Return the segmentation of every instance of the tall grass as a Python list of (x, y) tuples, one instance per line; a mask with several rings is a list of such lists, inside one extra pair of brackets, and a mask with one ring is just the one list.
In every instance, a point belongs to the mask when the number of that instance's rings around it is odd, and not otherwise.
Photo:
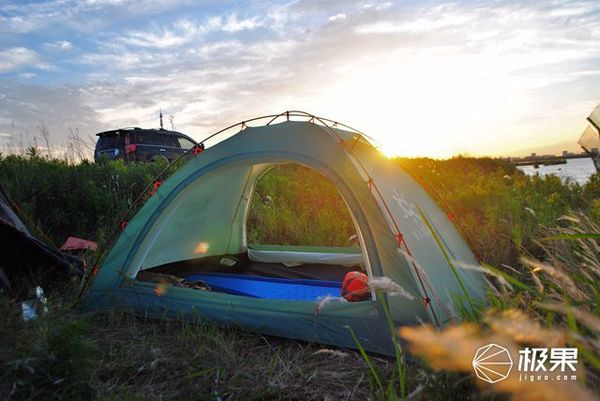
[(59, 245), (70, 235), (102, 241), (115, 225), (119, 215), (130, 207), (134, 200), (164, 167), (161, 162), (144, 164), (126, 165), (121, 161), (112, 161), (105, 164), (96, 164), (85, 161), (76, 165), (70, 164), (63, 160), (43, 158), (36, 154), (28, 156), (11, 155), (4, 157), (0, 156), (0, 182), (14, 202), (31, 229), (44, 232), (43, 239)]
[[(543, 252), (535, 242), (539, 225), (552, 226), (558, 217), (579, 209), (595, 220), (600, 218), (600, 175), (594, 175), (587, 185), (565, 184), (556, 177), (530, 177), (522, 175), (511, 165), (500, 160), (458, 158), (443, 161), (428, 159), (404, 159), (397, 161), (425, 185), (440, 204), (449, 211), (482, 260), (493, 265), (516, 263), (524, 250), (536, 256)], [(160, 162), (130, 165), (118, 161), (101, 164), (84, 162), (75, 166), (64, 161), (33, 156), (0, 156), (0, 182), (28, 218), (42, 229), (54, 243), (59, 243), (70, 235), (99, 240), (113, 228), (119, 213), (127, 209), (142, 191), (164, 167)], [(248, 221), (249, 242), (314, 245), (352, 245), (349, 239), (355, 232), (346, 206), (334, 187), (318, 172), (296, 165), (283, 165), (266, 174), (257, 186)]]
[(248, 238), (250, 243), (297, 245), (348, 246), (354, 243), (349, 239), (356, 234), (349, 212), (342, 198), (335, 187), (319, 173), (309, 168), (294, 164), (284, 164), (276, 167), (263, 176), (257, 186), (250, 210), (248, 221)]
[(493, 265), (516, 264), (523, 252), (536, 256), (543, 256), (543, 251), (536, 242), (539, 235), (538, 230), (540, 226), (554, 226), (557, 218), (575, 211), (582, 211), (592, 218), (600, 219), (600, 174), (594, 175), (586, 185), (582, 186), (575, 183), (565, 183), (555, 176), (527, 176), (520, 173), (513, 165), (501, 160), (457, 157), (449, 160), (417, 159), (401, 159), (397, 162), (422, 183), (438, 203), (449, 212), (456, 225), (460, 228), (481, 260)]
[(536, 230), (537, 238), (532, 240), (538, 254), (534, 256), (524, 250), (517, 264), (509, 270), (487, 265), (491, 275), (503, 279), (498, 291), (489, 296), (490, 307), (482, 321), (477, 324), (469, 322), (438, 332), (427, 326), (400, 329), (401, 336), (410, 343), (412, 352), (428, 361), (434, 368), (473, 373), (472, 369), (468, 362), (478, 348), (489, 343), (501, 344), (509, 349), (514, 356), (520, 347), (528, 346), (547, 347), (576, 347), (579, 353), (576, 382), (545, 381), (541, 382), (518, 381), (516, 373), (486, 390), (512, 394), (514, 400), (551, 400), (564, 399), (591, 400), (596, 398), (592, 389), (600, 389), (600, 259), (600, 223), (581, 212), (575, 212), (571, 215), (559, 217), (551, 227), (538, 226)]
[[(5, 400), (225, 400), (366, 400), (370, 395), (368, 368), (360, 356), (352, 352), (328, 349), (318, 345), (260, 336), (237, 330), (179, 321), (146, 320), (126, 312), (89, 315), (66, 314), (58, 299), (50, 299), (50, 314), (33, 322), (22, 322), (19, 309), (0, 297), (0, 310), (4, 319), (0, 329), (0, 399)], [(392, 375), (393, 365), (385, 359), (373, 358), (373, 364), (383, 376)]]

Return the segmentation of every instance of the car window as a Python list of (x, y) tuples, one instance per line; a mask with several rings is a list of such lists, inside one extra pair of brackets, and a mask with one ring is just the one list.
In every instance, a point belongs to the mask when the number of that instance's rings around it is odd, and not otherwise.
[(118, 148), (119, 147), (119, 143), (118, 139), (120, 139), (115, 135), (109, 135), (111, 136), (106, 136), (98, 138), (97, 148), (98, 150), (102, 150)]
[(161, 146), (162, 144), (160, 136), (156, 133), (152, 132), (140, 132), (136, 133), (135, 138), (137, 144), (152, 145), (156, 145)]
[(163, 146), (174, 147), (179, 147), (179, 142), (178, 142), (176, 137), (172, 135), (168, 134), (159, 134), (161, 137), (161, 142)]
[(179, 143), (176, 137), (170, 134), (155, 132), (147, 132), (141, 133), (139, 132), (135, 134), (135, 141), (137, 144), (148, 145), (160, 146), (173, 147), (179, 147)]
[(195, 143), (183, 137), (177, 137), (178, 141), (181, 148), (186, 150), (190, 149), (195, 146)]
[(140, 144), (151, 144), (155, 143), (152, 140), (151, 135), (153, 134), (148, 133), (144, 133), (138, 132), (136, 133), (135, 134), (135, 143)]

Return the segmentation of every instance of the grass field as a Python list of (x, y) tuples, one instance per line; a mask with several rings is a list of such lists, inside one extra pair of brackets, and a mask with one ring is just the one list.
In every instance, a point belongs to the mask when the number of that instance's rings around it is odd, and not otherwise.
[[(0, 313), (6, 317), (0, 327), (1, 399), (104, 399), (108, 400), (253, 399), (398, 399), (407, 398), (423, 400), (484, 399), (592, 399), (600, 381), (600, 247), (597, 236), (600, 231), (600, 175), (596, 174), (586, 186), (562, 183), (557, 177), (525, 177), (507, 162), (491, 159), (457, 158), (448, 160), (404, 159), (396, 161), (423, 184), (454, 221), (484, 263), (499, 290), (490, 296), (491, 310), (481, 311), (479, 319), (439, 333), (426, 326), (399, 331), (419, 359), (408, 363), (373, 357), (373, 371), (358, 353), (211, 327), (177, 322), (145, 321), (127, 314), (83, 315), (74, 306), (73, 285), (50, 297), (49, 315), (34, 322), (23, 322), (16, 307), (5, 298), (0, 302)], [(131, 207), (134, 200), (165, 165), (155, 164), (128, 166), (119, 163), (74, 165), (33, 156), (0, 156), (0, 182), (19, 206), (26, 222), (39, 237), (58, 245), (70, 234), (107, 243), (121, 212)], [(249, 240), (260, 243), (348, 245), (355, 230), (336, 190), (316, 173), (293, 165), (279, 167), (264, 177), (257, 188), (249, 218)], [(470, 360), (458, 351), (470, 352), (479, 341), (500, 338), (516, 347), (523, 344), (579, 346), (581, 373), (579, 383), (539, 386), (505, 381), (502, 387), (478, 387), (471, 375)], [(408, 386), (403, 395), (398, 383), (397, 364), (403, 365)]]

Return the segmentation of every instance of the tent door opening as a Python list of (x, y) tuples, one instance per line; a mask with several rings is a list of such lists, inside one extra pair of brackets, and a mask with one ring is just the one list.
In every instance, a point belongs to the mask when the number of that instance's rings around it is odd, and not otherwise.
[[(223, 252), (211, 255), (211, 241), (197, 243), (195, 253), (207, 256), (187, 258), (146, 267), (147, 259), (136, 276), (136, 280), (262, 299), (284, 299), (290, 301), (316, 301), (328, 296), (341, 297), (344, 277), (351, 271), (371, 275), (360, 230), (349, 208), (338, 189), (327, 177), (313, 169), (299, 164), (282, 162), (254, 165), (244, 170), (245, 176), (239, 177), (239, 188), (231, 202), (231, 230), (221, 238), (228, 243)], [(367, 293), (358, 300), (373, 300), (374, 294)], [(160, 232), (153, 245), (163, 247)], [(207, 186), (201, 176), (193, 186)], [(176, 221), (178, 216), (172, 216), (165, 226)], [(236, 250), (235, 243), (242, 243)]]

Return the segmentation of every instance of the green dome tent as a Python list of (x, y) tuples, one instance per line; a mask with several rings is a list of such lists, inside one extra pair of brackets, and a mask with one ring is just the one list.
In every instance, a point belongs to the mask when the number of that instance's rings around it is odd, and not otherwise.
[[(86, 296), (89, 308), (124, 307), (149, 316), (207, 320), (216, 324), (237, 326), (260, 333), (355, 348), (349, 326), (367, 350), (385, 354), (393, 352), (381, 298), (386, 298), (395, 324), (406, 325), (430, 322), (439, 327), (460, 319), (461, 313), (471, 313), (472, 306), (483, 302), (488, 283), (479, 269), (469, 267), (479, 265), (471, 250), (445, 214), (418, 183), (395, 163), (384, 156), (359, 132), (331, 121), (298, 112), (287, 112), (273, 118), (267, 125), (254, 127), (242, 123), (240, 132), (198, 154), (163, 183), (129, 222), (97, 273)], [(256, 183), (263, 174), (276, 165), (290, 162), (300, 164), (318, 171), (335, 185), (347, 206), (355, 225), (361, 248), (248, 246), (246, 236), (246, 218)], [(374, 283), (381, 282), (380, 277), (386, 277), (405, 291), (403, 297), (373, 291), (368, 300), (357, 302), (322, 302), (323, 295), (339, 296), (339, 287), (346, 271), (361, 269)], [(187, 285), (170, 285), (163, 280), (144, 280), (151, 273), (186, 279)], [(192, 285), (195, 281), (210, 286), (211, 290)], [(293, 121), (293, 117), (305, 118), (309, 121)], [(279, 124), (277, 118), (287, 118)]]

